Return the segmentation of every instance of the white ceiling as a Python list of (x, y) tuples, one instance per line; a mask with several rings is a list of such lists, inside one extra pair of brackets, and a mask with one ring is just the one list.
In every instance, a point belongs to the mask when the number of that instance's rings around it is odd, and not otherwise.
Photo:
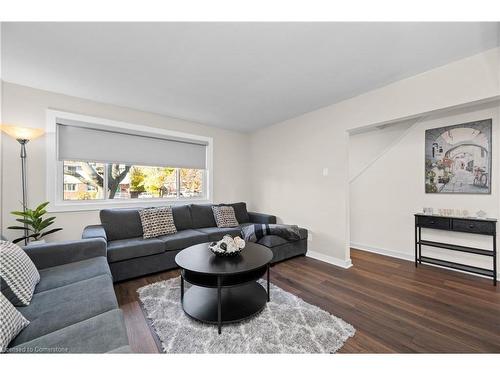
[(2, 78), (7, 81), (42, 89), (167, 115), (236, 130), (249, 131), (284, 120), (365, 92), (392, 82), (477, 53), (499, 45), (499, 23), (2, 23)]

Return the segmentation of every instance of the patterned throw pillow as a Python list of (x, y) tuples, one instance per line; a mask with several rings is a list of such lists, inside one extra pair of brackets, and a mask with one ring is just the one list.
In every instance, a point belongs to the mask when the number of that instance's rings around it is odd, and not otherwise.
[(212, 206), (212, 208), (217, 227), (221, 228), (234, 227), (238, 226), (239, 224), (236, 218), (234, 208), (231, 206)]
[(144, 239), (157, 237), (163, 235), (173, 234), (177, 232), (173, 218), (172, 209), (171, 207), (161, 207), (159, 208), (149, 208), (141, 210), (139, 212), (140, 217), (143, 229), (143, 237)]
[(2, 283), (2, 293), (16, 306), (25, 306), (29, 304), (32, 298), (36, 286), (40, 280), (40, 275), (34, 264), (25, 252), (17, 245), (11, 242), (5, 241), (0, 241), (0, 280)]
[(30, 323), (7, 299), (4, 295), (0, 293), (0, 353), (6, 352), (9, 342), (18, 335), (20, 331), (26, 327)]

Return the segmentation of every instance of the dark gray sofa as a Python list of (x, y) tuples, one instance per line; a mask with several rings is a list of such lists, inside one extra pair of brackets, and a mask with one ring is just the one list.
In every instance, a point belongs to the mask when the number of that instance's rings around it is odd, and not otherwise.
[(34, 296), (28, 306), (18, 307), (19, 311), (30, 321), (29, 325), (21, 331), (9, 345), (8, 352), (23, 353), (128, 353), (130, 349), (122, 313), (118, 306), (114, 291), (110, 270), (106, 258), (106, 243), (102, 238), (76, 241), (27, 246), (24, 250), (32, 260), (40, 273), (41, 279), (36, 287)]
[[(237, 220), (241, 225), (233, 228), (217, 228), (210, 204), (196, 204), (173, 206), (173, 213), (174, 221), (178, 232), (174, 234), (151, 239), (143, 239), (143, 231), (139, 215), (140, 208), (114, 209), (100, 210), (101, 225), (92, 225), (85, 228), (81, 238), (101, 238), (107, 242), (107, 257), (113, 278), (115, 282), (165, 270), (177, 268), (174, 258), (179, 251), (194, 244), (220, 240), (225, 234), (240, 235), (242, 226), (254, 223), (276, 223), (276, 217), (272, 215), (248, 212), (244, 202), (230, 204), (234, 208)], [(307, 251), (307, 229), (300, 228), (300, 241), (289, 242), (280, 237), (271, 235), (261, 239), (259, 243), (270, 248), (274, 255), (273, 263), (281, 261), (299, 255), (304, 255)]]

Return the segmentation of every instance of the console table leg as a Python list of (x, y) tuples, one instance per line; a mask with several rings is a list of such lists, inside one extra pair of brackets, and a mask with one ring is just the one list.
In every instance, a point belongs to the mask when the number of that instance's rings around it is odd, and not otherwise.
[(221, 316), (221, 276), (218, 276), (217, 279), (217, 285), (218, 303), (218, 333), (221, 334), (222, 317)]
[(417, 220), (415, 217), (415, 266), (417, 269), (418, 265), (418, 240), (419, 242), (418, 235), (417, 224)]
[(267, 302), (270, 302), (270, 267), (268, 263), (267, 268)]
[(497, 284), (497, 249), (496, 232), (493, 236), (493, 285), (496, 286)]
[(421, 245), (422, 247), (421, 242), (421, 227), (418, 227), (419, 244), (418, 247), (418, 263), (421, 264)]

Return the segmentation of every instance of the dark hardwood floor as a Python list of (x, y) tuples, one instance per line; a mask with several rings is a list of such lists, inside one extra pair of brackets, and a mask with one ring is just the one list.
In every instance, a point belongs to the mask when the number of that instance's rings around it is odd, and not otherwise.
[[(345, 353), (363, 353), (452, 352), (456, 353), (475, 352), (489, 352), (500, 353), (500, 286), (494, 287), (490, 280), (424, 265), (416, 269), (411, 262), (352, 249), (351, 256), (354, 266), (347, 270), (306, 257), (299, 257), (275, 265), (271, 270), (271, 281), (282, 288), (352, 324), (357, 330), (356, 335), (348, 340), (340, 352)], [(134, 352), (156, 353), (157, 347), (139, 304), (136, 291), (139, 287), (158, 281), (178, 276), (179, 270), (173, 270), (116, 284), (115, 289), (119, 304), (123, 310), (131, 346)]]

